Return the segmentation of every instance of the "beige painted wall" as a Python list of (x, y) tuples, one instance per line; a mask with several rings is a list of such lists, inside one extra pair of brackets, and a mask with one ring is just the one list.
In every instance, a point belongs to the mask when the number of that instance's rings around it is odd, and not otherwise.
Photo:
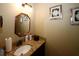
[[(13, 3), (9, 4), (11, 3), (0, 3), (0, 16), (3, 16), (3, 25), (2, 30), (0, 27), (0, 47), (3, 47), (5, 43), (4, 39), (10, 37), (14, 38), (13, 39), (13, 42), (15, 42), (15, 41), (20, 39), (17, 35), (16, 36), (14, 32), (15, 28), (15, 16), (21, 12), (16, 6), (16, 4), (11, 4)], [(31, 24), (32, 26), (31, 27), (33, 27), (33, 28), (31, 28), (31, 30), (32, 34), (34, 31), (34, 25), (33, 22), (34, 22), (33, 19), (33, 14), (31, 17)], [(32, 6), (33, 8), (33, 5)]]
[(41, 4), (35, 4), (35, 33), (46, 38), (46, 55), (79, 55), (79, 26), (77, 25), (71, 25), (70, 23), (71, 9), (72, 8), (79, 7), (79, 4), (65, 4), (67, 3), (64, 4), (60, 4), (62, 5), (63, 19), (61, 20), (50, 20), (49, 17), (49, 7), (56, 6), (57, 5), (61, 5), (57, 3), (57, 4), (50, 3), (48, 4), (43, 4), (39, 3)]

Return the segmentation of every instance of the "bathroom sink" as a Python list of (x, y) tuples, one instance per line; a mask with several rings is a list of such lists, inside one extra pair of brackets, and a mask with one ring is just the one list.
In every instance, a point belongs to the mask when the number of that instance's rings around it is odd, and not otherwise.
[(25, 45), (21, 46), (17, 49), (16, 50), (14, 53), (15, 56), (18, 56), (26, 54), (30, 49), (31, 51), (32, 46), (30, 45)]

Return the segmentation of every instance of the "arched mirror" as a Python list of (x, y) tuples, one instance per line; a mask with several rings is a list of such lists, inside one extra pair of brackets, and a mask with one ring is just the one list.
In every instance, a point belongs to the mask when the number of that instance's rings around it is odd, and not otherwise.
[(27, 14), (21, 13), (15, 17), (15, 34), (19, 36), (20, 37), (25, 36), (29, 31), (30, 33), (30, 18)]

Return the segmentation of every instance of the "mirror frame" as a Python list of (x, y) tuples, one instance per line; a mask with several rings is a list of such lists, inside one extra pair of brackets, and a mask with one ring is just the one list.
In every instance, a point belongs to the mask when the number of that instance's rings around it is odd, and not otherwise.
[[(15, 16), (15, 34), (20, 37), (22, 37), (28, 34), (29, 33), (30, 33), (31, 21), (30, 16), (29, 18), (28, 14), (23, 13), (19, 13), (19, 14)], [(20, 34), (22, 33), (17, 33), (16, 30), (16, 23), (17, 25), (16, 20), (21, 20), (16, 18), (20, 18), (20, 15), (26, 15), (29, 19), (29, 29), (27, 33), (24, 33)]]

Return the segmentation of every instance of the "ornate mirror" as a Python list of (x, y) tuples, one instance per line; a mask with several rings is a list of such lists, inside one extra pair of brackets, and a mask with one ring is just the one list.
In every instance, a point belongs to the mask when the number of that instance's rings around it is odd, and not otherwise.
[(19, 36), (20, 37), (25, 36), (29, 31), (30, 33), (30, 18), (27, 14), (21, 13), (15, 17), (15, 34)]

